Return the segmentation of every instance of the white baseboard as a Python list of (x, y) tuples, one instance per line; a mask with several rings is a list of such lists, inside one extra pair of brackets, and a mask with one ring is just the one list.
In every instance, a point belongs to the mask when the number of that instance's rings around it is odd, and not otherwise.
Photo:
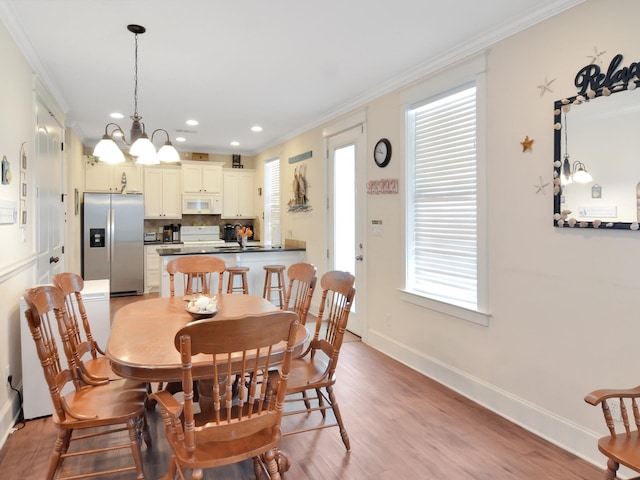
[[(4, 404), (0, 410), (0, 448), (3, 447), (7, 439), (12, 432), (15, 425), (18, 419), (20, 411), (19, 398), (18, 394), (12, 390), (8, 401)], [(21, 390), (22, 386), (21, 383), (16, 389)]]
[(551, 412), (496, 387), (414, 349), (408, 347), (374, 330), (369, 330), (367, 344), (396, 360), (438, 382), (542, 438), (603, 469), (606, 468), (606, 459), (597, 449), (597, 434)]

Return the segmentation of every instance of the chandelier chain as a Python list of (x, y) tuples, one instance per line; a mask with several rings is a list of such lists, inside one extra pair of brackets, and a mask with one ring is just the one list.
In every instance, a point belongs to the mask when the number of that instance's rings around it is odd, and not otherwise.
[(134, 116), (138, 117), (138, 35), (136, 32), (135, 37), (135, 52), (134, 73)]

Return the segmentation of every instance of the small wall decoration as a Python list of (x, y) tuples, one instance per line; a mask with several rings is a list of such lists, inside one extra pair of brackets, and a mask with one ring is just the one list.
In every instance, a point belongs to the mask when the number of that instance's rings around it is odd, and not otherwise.
[(7, 156), (3, 156), (1, 163), (1, 182), (4, 186), (5, 185), (10, 183), (12, 178), (12, 173), (10, 169), (10, 164), (6, 157)]
[(592, 198), (597, 199), (603, 198), (602, 197), (602, 188), (600, 185), (596, 184), (595, 183), (592, 187), (591, 194)]
[(539, 176), (539, 183), (536, 185), (534, 185), (534, 188), (536, 188), (536, 194), (542, 193), (543, 195), (547, 194), (545, 189), (550, 183), (551, 182), (543, 183), (543, 180), (541, 176)]
[(21, 146), (19, 156), (20, 154), (20, 167), (22, 171), (26, 171), (27, 169), (27, 158), (24, 146), (25, 146), (26, 142), (23, 142)]
[(588, 57), (586, 58), (590, 58), (590, 62), (591, 64), (595, 64), (597, 62), (601, 64), (602, 64), (602, 60), (600, 57), (606, 53), (606, 51), (599, 51), (597, 47), (594, 47), (594, 53), (586, 56)]
[(308, 159), (312, 157), (312, 151), (309, 151), (304, 153), (291, 157), (288, 159), (288, 163), (291, 164), (299, 162)]
[(20, 198), (22, 199), (26, 199), (27, 195), (27, 187), (26, 172), (21, 171), (20, 174)]
[(398, 194), (398, 179), (382, 179), (378, 180), (370, 180), (367, 184), (367, 194), (373, 195), (384, 194)]
[(531, 139), (527, 136), (525, 136), (525, 139), (521, 142), (520, 142), (522, 146), (522, 152), (528, 151), (526, 150), (532, 151), (532, 145), (534, 141), (534, 139)]
[(549, 81), (545, 75), (545, 77), (544, 82), (536, 87), (540, 89), (540, 96), (542, 97), (547, 91), (552, 93), (553, 91), (550, 87), (550, 86), (555, 80), (555, 78), (550, 80)]
[(26, 201), (24, 200), (20, 200), (20, 226), (22, 227), (26, 227), (27, 222), (27, 218)]
[(306, 176), (306, 165), (304, 164), (299, 167), (296, 167), (294, 171), (294, 179), (292, 183), (292, 188), (293, 196), (288, 203), (288, 212), (304, 212), (312, 210), (312, 207), (308, 203), (307, 190), (309, 185)]

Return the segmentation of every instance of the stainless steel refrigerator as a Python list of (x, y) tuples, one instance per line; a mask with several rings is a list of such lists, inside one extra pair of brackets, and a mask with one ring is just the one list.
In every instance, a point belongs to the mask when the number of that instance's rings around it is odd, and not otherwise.
[(144, 244), (143, 240), (144, 218), (143, 195), (138, 194), (85, 193), (83, 205), (83, 280), (110, 279), (110, 295), (142, 295), (144, 287)]

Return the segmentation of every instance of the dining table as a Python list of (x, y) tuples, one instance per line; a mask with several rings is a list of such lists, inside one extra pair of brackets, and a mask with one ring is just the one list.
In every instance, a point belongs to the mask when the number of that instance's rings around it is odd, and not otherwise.
[[(176, 348), (174, 341), (177, 331), (195, 319), (187, 309), (189, 297), (176, 296), (147, 299), (127, 304), (115, 312), (105, 353), (110, 360), (113, 371), (124, 378), (145, 382), (180, 382), (182, 378), (182, 366), (180, 353)], [(252, 295), (238, 294), (217, 294), (216, 299), (218, 310), (211, 320), (239, 318), (248, 315), (261, 314), (278, 310), (276, 306), (264, 298)], [(201, 353), (192, 357), (192, 371), (194, 380), (211, 380), (211, 359)], [(309, 335), (305, 326), (299, 326), (294, 347), (294, 353), (299, 352)], [(274, 362), (282, 361), (287, 343), (283, 341), (274, 347)]]

